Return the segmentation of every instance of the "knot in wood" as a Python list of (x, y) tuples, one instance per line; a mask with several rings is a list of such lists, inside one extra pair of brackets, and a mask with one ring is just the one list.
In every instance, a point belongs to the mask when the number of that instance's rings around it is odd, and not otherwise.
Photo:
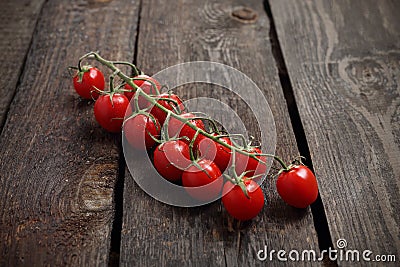
[(250, 8), (246, 7), (242, 7), (242, 8), (237, 9), (232, 12), (232, 17), (242, 22), (243, 23), (254, 23), (257, 19), (258, 15), (257, 12), (256, 12)]

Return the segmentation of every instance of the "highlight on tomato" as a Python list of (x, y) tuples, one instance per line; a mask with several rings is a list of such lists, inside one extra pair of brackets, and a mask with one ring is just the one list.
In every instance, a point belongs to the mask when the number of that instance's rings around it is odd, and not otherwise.
[(201, 159), (197, 161), (184, 171), (182, 175), (182, 184), (189, 195), (195, 199), (202, 201), (209, 201), (216, 200), (220, 194), (222, 189), (223, 182), (223, 178), (221, 172), (215, 163), (209, 160), (205, 159)]
[(173, 182), (177, 182), (181, 181), (182, 175), (185, 169), (187, 169), (191, 164), (189, 146), (184, 142), (180, 140), (169, 140), (157, 146), (154, 152), (154, 167), (162, 177), (169, 181)]
[(89, 66), (83, 66), (79, 72), (79, 69), (73, 77), (73, 83), (75, 91), (84, 99), (96, 99), (100, 96), (98, 90), (103, 91), (105, 86), (105, 81), (103, 73), (97, 68)]
[(282, 199), (288, 204), (294, 207), (299, 208), (305, 208), (312, 204), (317, 199), (318, 195), (318, 185), (315, 176), (310, 169), (303, 165), (290, 165), (286, 170), (282, 170), (278, 177), (276, 184), (277, 191)]
[(101, 95), (96, 101), (94, 107), (94, 112), (95, 118), (100, 125), (101, 126), (108, 131), (113, 133), (117, 133), (121, 131), (126, 110), (129, 105), (129, 101), (126, 96), (120, 93), (111, 93), (109, 94)]
[(156, 143), (156, 142), (160, 137), (161, 126), (155, 117), (150, 114), (147, 115), (139, 113), (129, 117), (125, 120), (123, 128), (125, 137), (130, 145), (134, 148), (138, 150), (150, 150)]
[(250, 220), (256, 217), (261, 211), (264, 205), (264, 195), (262, 190), (256, 182), (249, 178), (244, 176), (245, 177), (240, 178), (238, 182), (228, 181), (224, 184), (222, 196), (222, 202), (224, 207), (229, 214), (236, 219), (241, 221), (245, 221)]

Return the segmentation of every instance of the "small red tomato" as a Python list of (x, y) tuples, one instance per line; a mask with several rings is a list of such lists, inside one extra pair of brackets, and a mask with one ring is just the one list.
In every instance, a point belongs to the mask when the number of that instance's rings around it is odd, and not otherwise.
[(191, 166), (183, 172), (182, 177), (182, 184), (189, 195), (190, 195), (195, 199), (203, 201), (208, 201), (215, 200), (220, 194), (222, 187), (223, 181), (221, 172), (215, 163), (206, 159), (202, 159), (197, 162), (198, 166), (194, 165)]
[[(251, 177), (262, 174), (265, 174), (267, 169), (266, 164), (264, 164), (255, 159), (243, 154), (241, 154), (237, 152), (236, 155), (236, 161), (235, 170), (238, 175), (242, 174), (244, 172), (249, 171), (246, 175), (247, 177)], [(256, 147), (249, 148), (246, 152), (253, 154), (260, 154), (262, 153), (260, 149)], [(261, 161), (266, 162), (266, 157), (264, 156), (257, 156)], [(259, 175), (257, 180), (261, 179), (261, 175), (260, 177)]]
[[(209, 138), (203, 138), (199, 143), (197, 148), (200, 153), (201, 157), (211, 160), (217, 165), (223, 173), (231, 163), (231, 149), (228, 148), (216, 142)], [(232, 145), (230, 138), (226, 136), (222, 137), (217, 138), (228, 145)], [(218, 133), (213, 133), (212, 136), (218, 136)]]
[(232, 182), (228, 181), (224, 184), (223, 191), (222, 202), (225, 208), (229, 214), (233, 217), (238, 220), (244, 221), (249, 220), (257, 216), (261, 211), (264, 205), (264, 197), (263, 193), (261, 189), (257, 183), (251, 179), (244, 177), (243, 181), (247, 191), (248, 197), (245, 194), (240, 186), (232, 184)]
[(130, 145), (134, 148), (138, 150), (149, 150), (154, 146), (156, 142), (151, 136), (157, 139), (159, 138), (160, 134), (161, 127), (158, 121), (153, 117), (142, 114), (137, 114), (136, 116), (127, 119), (124, 124), (124, 133), (127, 140)]
[(82, 98), (87, 99), (98, 99), (99, 95), (95, 88), (96, 88), (102, 91), (104, 90), (105, 84), (104, 76), (100, 70), (94, 67), (82, 66), (82, 72), (78, 72), (73, 78), (74, 87), (76, 91)]
[(129, 104), (129, 100), (122, 94), (114, 93), (111, 99), (110, 95), (103, 95), (99, 97), (95, 103), (94, 107), (94, 111), (95, 117), (98, 123), (105, 129), (110, 132), (120, 132), (123, 123), (123, 119), (127, 108)]
[(285, 202), (290, 205), (297, 208), (305, 208), (311, 204), (317, 199), (318, 193), (318, 185), (315, 176), (310, 169), (305, 166), (301, 165), (297, 165), (292, 167), (286, 171), (282, 171), (277, 180), (276, 184), (278, 193)]
[(182, 174), (185, 169), (191, 164), (190, 157), (189, 146), (185, 142), (178, 140), (171, 140), (163, 143), (156, 147), (154, 151), (154, 165), (157, 171), (166, 179), (173, 182), (177, 182), (181, 180)]
[[(157, 102), (164, 107), (169, 110), (174, 111), (174, 110), (179, 108), (179, 109), (182, 113), (184, 110), (184, 106), (182, 103), (182, 101), (177, 95), (173, 94), (163, 93), (156, 98), (161, 99), (157, 101)], [(150, 112), (154, 117), (158, 119), (161, 125), (163, 125), (167, 116), (167, 113), (155, 106), (153, 106)], [(173, 101), (164, 100), (160, 100), (162, 99), (168, 99)]]
[[(191, 141), (194, 137), (196, 133), (197, 132), (188, 125), (189, 123), (196, 126), (201, 129), (204, 130), (205, 128), (203, 122), (199, 119), (195, 119), (191, 120), (187, 123), (186, 124), (172, 117), (171, 117), (168, 124), (168, 133), (170, 137), (174, 137), (178, 134), (179, 137), (188, 137), (186, 138), (181, 139), (189, 145)], [(194, 142), (194, 147), (198, 147), (198, 144), (204, 136), (200, 134), (199, 134)], [(195, 115), (191, 113), (185, 113), (180, 115), (184, 118), (190, 119), (195, 117)]]
[[(157, 95), (157, 90), (153, 87), (152, 82), (155, 84), (158, 90), (162, 87), (161, 86), (159, 82), (153, 78), (146, 75), (139, 75), (133, 78), (144, 78), (150, 81), (152, 81), (150, 82), (143, 80), (133, 80), (133, 83), (139, 87), (146, 93), (150, 95)], [(150, 104), (143, 96), (139, 96), (138, 99), (138, 103), (140, 108), (142, 109), (147, 107), (151, 105)], [(133, 90), (130, 92), (126, 92), (124, 93), (130, 101), (134, 96), (135, 94), (135, 89), (130, 86), (131, 85), (125, 84), (125, 89), (129, 90)]]

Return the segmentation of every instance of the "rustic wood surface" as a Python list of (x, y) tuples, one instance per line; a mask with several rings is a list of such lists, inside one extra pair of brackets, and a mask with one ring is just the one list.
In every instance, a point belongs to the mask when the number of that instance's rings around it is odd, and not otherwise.
[[(64, 265), (77, 266), (106, 265), (109, 257), (111, 228), (114, 214), (113, 191), (117, 176), (119, 151), (118, 147), (119, 137), (108, 134), (99, 127), (95, 121), (92, 113), (93, 103), (79, 98), (71, 87), (70, 79), (66, 67), (76, 64), (78, 58), (84, 53), (91, 50), (101, 50), (107, 57), (133, 59), (138, 7), (138, 2), (126, 1), (116, 1), (108, 3), (101, 1), (47, 1), (43, 7), (26, 61), (24, 71), (0, 139), (0, 266), (24, 265), (29, 266), (60, 266)], [(20, 68), (22, 63), (15, 62), (11, 67)], [(17, 54), (14, 59), (21, 61)], [(22, 31), (22, 38), (26, 33)], [(130, 8), (124, 8), (128, 4)]]
[[(238, 228), (235, 221), (231, 220), (221, 205), (220, 201), (200, 208), (177, 208), (160, 203), (141, 190), (127, 171), (125, 179), (122, 240), (120, 261), (122, 265), (159, 266), (187, 265), (202, 266), (249, 266), (267, 264), (257, 260), (256, 252), (266, 245), (270, 248), (283, 249), (319, 249), (310, 210), (300, 211), (290, 208), (281, 201), (277, 195), (273, 178), (266, 182), (264, 192), (267, 197), (267, 203), (262, 214), (250, 223)], [(181, 2), (145, 1), (142, 5), (138, 44), (137, 63), (143, 70), (152, 74), (166, 67), (186, 61), (207, 60), (224, 63), (239, 69), (255, 81), (266, 96), (273, 112), (279, 137), (277, 154), (286, 156), (286, 161), (297, 155), (296, 145), (292, 131), (269, 42), (269, 22), (262, 5), (259, 1), (191, 1)], [(224, 90), (212, 89), (197, 85), (192, 87), (179, 88), (178, 93), (184, 99), (202, 96), (215, 97), (227, 102), (233, 109), (237, 108), (237, 96), (226, 96)], [(243, 8), (249, 5), (259, 15), (255, 22), (240, 21), (232, 17), (232, 12)], [(146, 171), (136, 169), (134, 175), (146, 175)], [(248, 121), (247, 127), (254, 129), (256, 121)]]
[(393, 1), (271, 1), (271, 8), (283, 53), (312, 156), (312, 160), (316, 174), (319, 178), (320, 191), (326, 212), (333, 243), (340, 238), (345, 238), (348, 244), (347, 249), (371, 250), (375, 254), (400, 254), (400, 218), (399, 214), (400, 202), (400, 122), (400, 71), (400, 18), (398, 14), (400, 2)]
[(0, 77), (3, 77), (0, 81), (0, 90), (1, 94), (0, 101), (0, 129), (2, 128), (11, 102), (14, 96), (20, 74), (24, 65), (23, 63), (27, 53), (32, 37), (33, 32), (35, 28), (36, 22), (44, 0), (37, 0), (33, 1), (27, 0), (18, 0), (14, 1), (0, 1), (0, 20), (2, 24), (0, 28), (0, 57), (4, 67), (0, 68)]

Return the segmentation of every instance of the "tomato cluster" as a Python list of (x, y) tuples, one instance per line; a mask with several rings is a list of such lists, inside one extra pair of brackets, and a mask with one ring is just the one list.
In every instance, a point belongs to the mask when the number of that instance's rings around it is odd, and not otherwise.
[[(239, 145), (233, 141), (232, 136), (223, 133), (215, 127), (207, 127), (207, 120), (187, 111), (180, 97), (170, 92), (160, 93), (161, 85), (157, 80), (142, 73), (137, 73), (133, 78), (129, 78), (113, 65), (112, 61), (106, 61), (97, 54), (93, 53), (95, 59), (112, 70), (114, 74), (122, 78), (123, 83), (115, 88), (110, 81), (110, 91), (105, 91), (105, 82), (103, 73), (97, 68), (89, 66), (80, 67), (80, 63), (76, 74), (73, 78), (74, 89), (82, 98), (95, 100), (94, 109), (94, 115), (97, 121), (105, 130), (115, 133), (123, 131), (124, 136), (129, 144), (133, 149), (152, 153), (154, 167), (163, 178), (170, 182), (183, 186), (188, 194), (193, 198), (202, 201), (212, 201), (222, 196), (222, 203), (228, 213), (233, 217), (242, 221), (249, 220), (257, 216), (263, 208), (265, 201), (263, 192), (259, 185), (267, 169), (266, 161), (269, 155), (280, 162), (283, 167), (277, 179), (277, 191), (285, 202), (297, 208), (305, 208), (316, 200), (318, 193), (318, 186), (314, 175), (308, 168), (301, 164), (287, 165), (274, 155), (264, 154), (259, 148), (250, 146), (246, 144)], [(114, 81), (114, 75), (109, 78)]]

